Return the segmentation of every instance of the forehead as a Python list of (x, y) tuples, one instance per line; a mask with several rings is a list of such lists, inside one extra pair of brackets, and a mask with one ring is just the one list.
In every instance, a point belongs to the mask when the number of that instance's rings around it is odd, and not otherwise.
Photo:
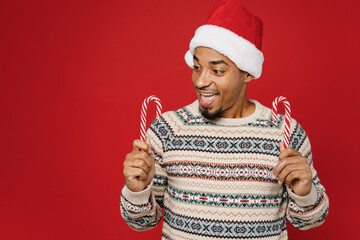
[(229, 58), (215, 50), (211, 48), (207, 47), (201, 47), (198, 47), (195, 49), (194, 58), (196, 60), (200, 63), (205, 64), (211, 63), (211, 62), (223, 60), (224, 61), (231, 67), (237, 67)]

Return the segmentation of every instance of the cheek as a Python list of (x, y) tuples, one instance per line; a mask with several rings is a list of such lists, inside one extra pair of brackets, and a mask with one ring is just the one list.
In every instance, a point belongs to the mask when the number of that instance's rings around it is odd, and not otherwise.
[(241, 87), (241, 82), (238, 78), (234, 78), (232, 79), (228, 79), (228, 81), (226, 81), (222, 82), (220, 87), (221, 87), (223, 95), (223, 98), (233, 101), (240, 93)]
[(193, 70), (192, 77), (192, 82), (194, 86), (196, 85), (197, 73), (194, 71)]

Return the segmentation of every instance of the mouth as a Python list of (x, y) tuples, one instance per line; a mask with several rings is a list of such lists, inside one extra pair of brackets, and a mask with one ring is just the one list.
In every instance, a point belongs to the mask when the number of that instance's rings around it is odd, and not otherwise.
[(199, 92), (199, 102), (202, 107), (206, 107), (207, 108), (211, 106), (215, 101), (218, 97), (218, 93), (210, 92)]

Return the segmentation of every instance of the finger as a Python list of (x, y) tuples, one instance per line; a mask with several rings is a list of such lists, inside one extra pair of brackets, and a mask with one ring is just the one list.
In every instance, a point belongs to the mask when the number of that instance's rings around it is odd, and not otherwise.
[(145, 173), (148, 173), (149, 171), (151, 166), (149, 167), (145, 161), (140, 159), (133, 159), (135, 160), (124, 162), (125, 169), (126, 168), (139, 168), (143, 169)]
[(302, 165), (302, 164), (297, 163), (295, 164), (290, 164), (286, 165), (283, 169), (279, 174), (279, 184), (282, 184), (289, 175), (292, 175), (292, 172), (300, 171), (303, 170)]
[(301, 154), (292, 148), (291, 147), (287, 147), (285, 150), (284, 145), (282, 141), (280, 144), (280, 149), (279, 160), (281, 161), (283, 159), (287, 157), (300, 156), (301, 156)]
[(148, 152), (150, 148), (148, 144), (146, 142), (139, 139), (137, 139), (133, 141), (133, 151), (137, 151), (142, 150), (146, 152)]
[(130, 168), (130, 170), (129, 168), (125, 174), (125, 170), (124, 169), (124, 174), (125, 178), (129, 180), (130, 181), (134, 180), (135, 179), (139, 179), (141, 180), (146, 179), (147, 175), (144, 171), (143, 169), (139, 168)]
[(140, 178), (138, 179), (143, 180), (147, 178), (147, 174), (141, 169), (140, 168), (135, 168), (137, 169), (134, 169), (135, 174), (136, 173), (137, 178)]
[(305, 183), (309, 183), (308, 182), (307, 180), (304, 180), (304, 178), (307, 174), (306, 171), (302, 170), (296, 170), (298, 171), (293, 171), (287, 175), (288, 176), (284, 179), (284, 183), (285, 182), (289, 185), (290, 185), (294, 182), (293, 181), (297, 180), (301, 181)]
[(287, 165), (292, 164), (298, 163), (300, 161), (298, 157), (289, 157), (282, 159), (273, 169), (273, 176), (272, 174), (273, 179), (277, 178), (277, 177), (279, 174)]
[(144, 151), (135, 151), (137, 152), (132, 152), (128, 154), (127, 154), (126, 158), (124, 162), (124, 166), (127, 162), (131, 162), (137, 159), (137, 160), (141, 160), (145, 162), (148, 167), (151, 168), (151, 167), (154, 163), (153, 157), (151, 153), (150, 154)]
[(143, 160), (150, 169), (151, 167), (154, 163), (154, 161), (151, 153), (145, 152), (143, 151), (136, 154), (135, 159)]

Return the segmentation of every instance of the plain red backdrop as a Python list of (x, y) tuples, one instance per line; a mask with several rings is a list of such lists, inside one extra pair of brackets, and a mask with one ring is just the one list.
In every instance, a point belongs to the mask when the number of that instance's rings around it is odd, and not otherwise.
[[(120, 190), (123, 185), (122, 164), (125, 154), (131, 150), (132, 140), (139, 137), (139, 116), (142, 99), (153, 93), (162, 99), (164, 111), (177, 109), (193, 101), (195, 97), (191, 81), (191, 71), (185, 63), (183, 57), (196, 28), (202, 24), (215, 0), (149, 1), (90, 0), (84, 1), (22, 1), (0, 0), (0, 239), (160, 239), (161, 227), (144, 233), (137, 233), (129, 228), (120, 216), (119, 207)], [(360, 167), (357, 149), (359, 136), (358, 110), (359, 52), (359, 0), (305, 0), (299, 1), (277, 0), (244, 0), (242, 4), (264, 20), (263, 51), (265, 58), (262, 77), (248, 86), (248, 96), (268, 106), (276, 96), (286, 95), (292, 104), (293, 116), (303, 125), (311, 139), (314, 155), (314, 164), (330, 198), (330, 213), (324, 225), (313, 230), (299, 231), (288, 224), (290, 239), (352, 239), (358, 231), (359, 220), (358, 191), (358, 171)]]

